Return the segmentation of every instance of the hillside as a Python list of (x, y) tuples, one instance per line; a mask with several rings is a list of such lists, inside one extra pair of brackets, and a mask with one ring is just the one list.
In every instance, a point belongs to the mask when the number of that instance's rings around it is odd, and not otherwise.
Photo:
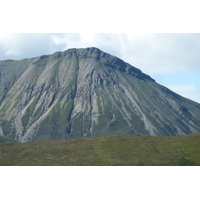
[(1, 136), (0, 137), (0, 143), (17, 143), (18, 141), (8, 138)]
[(112, 136), (88, 138), (64, 139), (60, 140), (38, 141), (22, 143), (0, 144), (0, 165), (6, 165), (42, 166), (44, 165), (49, 166), (53, 165), (58, 166), (114, 166), (130, 166), (128, 165), (137, 166), (169, 166), (200, 165), (200, 134), (194, 134), (180, 137), (154, 136), (148, 136), (136, 135), (132, 136), (128, 135)]
[(137, 134), (148, 135), (179, 136), (200, 132), (200, 104), (182, 97), (157, 83), (149, 76), (143, 73), (138, 69), (118, 58), (102, 51), (96, 48), (88, 48), (84, 49), (69, 49), (63, 52), (57, 52), (51, 55), (45, 55), (35, 58), (19, 60), (10, 60), (0, 61), (0, 135), (24, 142), (38, 140), (47, 140), (67, 138), (92, 137), (106, 136), (126, 134), (133, 135)]

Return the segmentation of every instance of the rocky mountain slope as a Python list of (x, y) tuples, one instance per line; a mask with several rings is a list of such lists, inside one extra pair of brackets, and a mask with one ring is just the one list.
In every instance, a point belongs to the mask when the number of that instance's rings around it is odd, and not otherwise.
[(136, 68), (116, 57), (115, 57), (96, 48), (88, 48), (84, 49), (70, 49), (66, 51), (34, 58), (15, 61), (11, 60), (0, 61), (0, 135), (8, 137), (23, 142), (37, 140), (47, 140), (51, 139), (113, 135), (123, 134), (164, 135), (175, 135), (179, 136), (187, 134), (200, 132), (200, 104), (180, 96), (155, 82), (153, 79)]

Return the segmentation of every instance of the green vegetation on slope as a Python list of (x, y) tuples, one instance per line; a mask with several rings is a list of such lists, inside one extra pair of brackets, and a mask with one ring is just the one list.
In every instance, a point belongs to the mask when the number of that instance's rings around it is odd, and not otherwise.
[(200, 134), (195, 134), (179, 137), (155, 136), (127, 135), (87, 138), (64, 139), (60, 140), (38, 141), (22, 143), (4, 144), (0, 144), (0, 165), (9, 166), (7, 165), (22, 166), (52, 166), (50, 165), (59, 166), (109, 166), (162, 166), (182, 166), (193, 165), (200, 166)]
[(18, 143), (18, 141), (11, 139), (6, 137), (0, 136), (0, 143)]

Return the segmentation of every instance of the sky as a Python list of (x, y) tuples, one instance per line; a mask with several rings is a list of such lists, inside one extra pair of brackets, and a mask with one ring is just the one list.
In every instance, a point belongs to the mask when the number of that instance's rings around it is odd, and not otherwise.
[(199, 33), (0, 33), (0, 60), (11, 59), (18, 59), (29, 58), (53, 53), (57, 51), (63, 51), (72, 48), (77, 48), (96, 47), (104, 51), (120, 58), (131, 65), (140, 69), (145, 73), (149, 75), (156, 80), (156, 82), (165, 86), (179, 94), (185, 97), (200, 103), (200, 35)]

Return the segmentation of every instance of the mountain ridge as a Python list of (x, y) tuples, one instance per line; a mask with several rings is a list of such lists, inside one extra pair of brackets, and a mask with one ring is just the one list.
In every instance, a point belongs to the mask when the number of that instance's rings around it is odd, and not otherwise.
[(125, 133), (132, 134), (169, 135), (183, 135), (189, 133), (194, 133), (200, 131), (199, 123), (200, 119), (200, 105), (184, 98), (176, 94), (165, 87), (158, 84), (149, 76), (143, 73), (138, 69), (118, 58), (102, 51), (97, 48), (93, 48), (69, 49), (63, 52), (56, 52), (50, 55), (44, 55), (29, 59), (4, 61), (0, 61), (0, 76), (1, 82), (0, 105), (0, 135), (10, 137), (19, 141), (23, 142), (35, 140), (42, 140), (77, 137), (85, 137), (121, 134)]

